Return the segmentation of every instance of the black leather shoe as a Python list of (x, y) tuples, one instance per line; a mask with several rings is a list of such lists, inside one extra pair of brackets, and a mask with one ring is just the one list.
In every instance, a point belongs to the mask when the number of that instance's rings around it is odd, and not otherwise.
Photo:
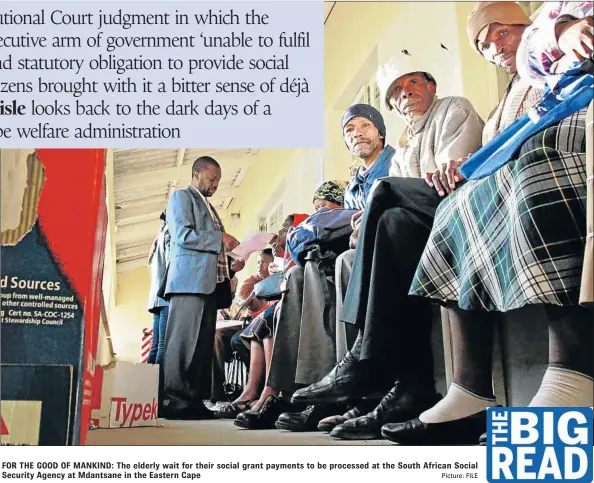
[(362, 440), (381, 439), (381, 427), (388, 423), (404, 422), (416, 417), (429, 408), (435, 405), (441, 397), (432, 389), (423, 389), (416, 387), (410, 383), (398, 382), (380, 402), (374, 410), (367, 414), (347, 421), (335, 427), (329, 435), (335, 438), (350, 440)]
[(270, 395), (265, 400), (261, 407), (257, 410), (251, 409), (239, 414), (233, 422), (237, 426), (246, 429), (274, 429), (276, 421), (281, 414), (295, 408), (284, 400), (274, 395)]
[(479, 439), (479, 445), (482, 446), (486, 446), (487, 444), (487, 434), (486, 432), (482, 434)]
[(335, 427), (351, 419), (358, 417), (371, 411), (379, 403), (379, 399), (375, 400), (370, 399), (366, 399), (360, 401), (348, 411), (341, 415), (339, 414), (324, 418), (319, 422), (317, 427), (319, 431), (327, 432), (328, 433)]
[(382, 427), (381, 433), (384, 438), (403, 445), (428, 445), (432, 446), (443, 445), (475, 445), (481, 435), (485, 432), (487, 423), (487, 411), (482, 411), (471, 416), (451, 421), (440, 423), (423, 423), (417, 418), (408, 421), (403, 423), (396, 423), (388, 424)]
[(317, 431), (320, 420), (332, 415), (343, 412), (346, 408), (339, 405), (310, 405), (303, 412), (287, 413), (281, 414), (275, 424), (276, 428), (294, 432), (313, 431)]
[(298, 390), (292, 395), (291, 403), (302, 403), (310, 405), (319, 404), (327, 404), (344, 403), (355, 397), (365, 395), (360, 393), (363, 389), (365, 380), (360, 375), (359, 359), (362, 343), (362, 338), (360, 335), (356, 340), (352, 348), (322, 380), (307, 387)]

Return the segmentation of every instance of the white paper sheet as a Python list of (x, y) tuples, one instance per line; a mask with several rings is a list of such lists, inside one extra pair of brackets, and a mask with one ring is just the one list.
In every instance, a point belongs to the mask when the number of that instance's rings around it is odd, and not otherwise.
[(276, 273), (283, 270), (285, 262), (284, 258), (280, 257), (274, 257), (274, 258), (273, 262), (269, 265), (268, 269), (270, 274)]
[(243, 320), (218, 320), (216, 323), (216, 327), (217, 329), (230, 328), (241, 328), (243, 324)]
[(231, 252), (227, 254), (235, 259), (240, 259), (247, 261), (252, 253), (259, 251), (265, 248), (267, 244), (271, 241), (274, 235), (266, 232), (250, 232), (244, 240)]

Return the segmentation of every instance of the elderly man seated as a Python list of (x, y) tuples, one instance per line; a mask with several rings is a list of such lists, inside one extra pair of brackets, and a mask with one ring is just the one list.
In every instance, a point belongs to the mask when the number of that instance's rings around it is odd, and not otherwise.
[(332, 430), (331, 436), (348, 439), (367, 439), (380, 437), (380, 428), (384, 422), (410, 419), (438, 401), (434, 386), (430, 333), (432, 322), (432, 310), (428, 301), (410, 299), (407, 292), (430, 231), (435, 211), (442, 198), (425, 181), (427, 175), (436, 172), (438, 168), (477, 150), (480, 146), (484, 124), (468, 100), (461, 97), (436, 97), (438, 81), (430, 73), (430, 64), (448, 53), (436, 47), (434, 55), (419, 55), (411, 48), (403, 51), (381, 69), (378, 81), (387, 107), (405, 121), (407, 126), (397, 146), (389, 177), (377, 182), (362, 219), (354, 260), (341, 318), (358, 329), (358, 336), (352, 348), (331, 372), (320, 381), (294, 393), (293, 402), (327, 403), (356, 398), (382, 397), (394, 386), (371, 414), (343, 422)]

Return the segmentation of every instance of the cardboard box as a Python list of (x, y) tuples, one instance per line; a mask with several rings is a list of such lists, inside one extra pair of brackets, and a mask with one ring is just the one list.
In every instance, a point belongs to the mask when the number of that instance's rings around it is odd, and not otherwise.
[[(38, 366), (69, 366), (72, 380), (71, 398), (63, 400), (68, 418), (68, 433), (60, 444), (84, 444), (90, 419), (100, 314), (101, 288), (107, 220), (105, 192), (105, 149), (0, 149), (2, 192), (1, 218), (0, 309), (0, 358), (3, 381), (5, 365)], [(51, 395), (51, 382), (46, 384)], [(46, 444), (40, 435), (39, 444)], [(45, 377), (55, 377), (48, 372)]]
[(157, 425), (159, 365), (122, 362), (116, 362), (113, 366), (103, 369), (103, 382), (101, 390), (101, 409), (92, 411), (92, 419), (95, 425), (101, 428), (144, 427)]

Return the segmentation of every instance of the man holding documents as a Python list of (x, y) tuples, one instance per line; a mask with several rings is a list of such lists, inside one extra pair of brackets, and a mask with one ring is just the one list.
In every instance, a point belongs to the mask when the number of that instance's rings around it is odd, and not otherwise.
[(202, 402), (210, 394), (210, 380), (216, 318), (217, 302), (230, 297), (226, 292), (230, 291), (230, 273), (227, 254), (238, 246), (239, 242), (232, 236), (226, 233), (217, 212), (207, 199), (216, 193), (221, 176), (221, 166), (211, 157), (205, 156), (197, 159), (193, 164), (191, 185), (186, 189), (174, 191), (169, 201), (166, 218), (171, 237), (170, 258), (164, 296), (169, 299), (170, 309), (165, 344), (164, 367), (164, 396), (162, 416), (168, 419), (194, 420), (212, 418), (212, 414)]

